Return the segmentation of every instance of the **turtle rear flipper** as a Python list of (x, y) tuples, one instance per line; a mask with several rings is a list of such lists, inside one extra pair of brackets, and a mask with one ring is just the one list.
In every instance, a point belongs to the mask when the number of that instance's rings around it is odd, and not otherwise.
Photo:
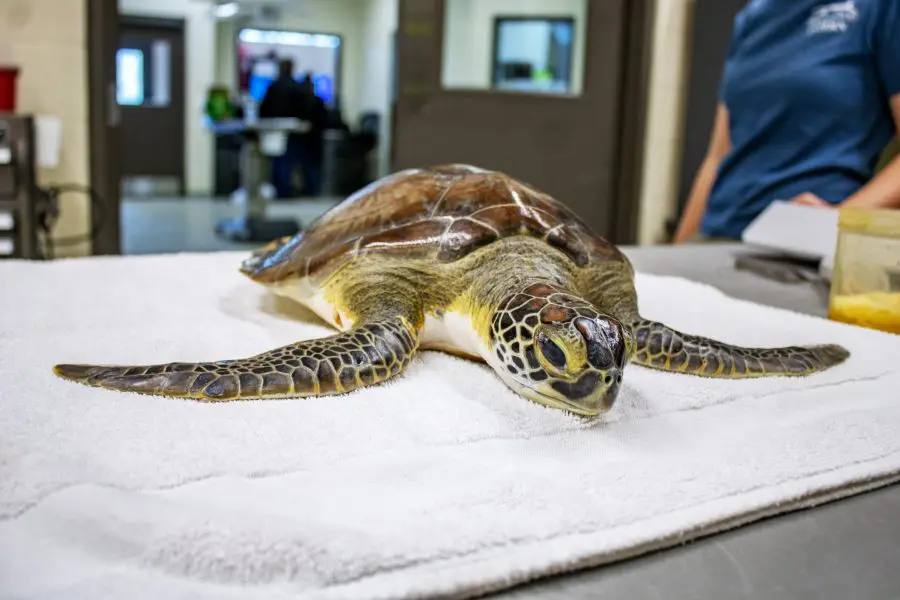
[(324, 338), (302, 341), (243, 359), (204, 363), (173, 363), (150, 366), (110, 366), (61, 364), (54, 367), (54, 372), (60, 377), (93, 386), (122, 391), (212, 401), (288, 398), (341, 394), (384, 381), (400, 373), (410, 362), (418, 346), (417, 332), (404, 317), (359, 325), (348, 331)]
[(749, 348), (732, 345), (700, 336), (682, 333), (657, 322), (643, 319), (634, 324), (633, 332), (636, 346), (632, 360), (636, 364), (660, 370), (718, 378), (747, 378), (777, 376), (803, 376), (822, 371), (842, 363), (849, 357), (850, 352), (841, 346), (833, 344), (810, 346), (792, 346), (776, 348)]

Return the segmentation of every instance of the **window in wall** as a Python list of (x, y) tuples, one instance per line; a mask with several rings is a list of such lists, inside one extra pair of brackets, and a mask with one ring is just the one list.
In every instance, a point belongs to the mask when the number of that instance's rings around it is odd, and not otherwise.
[(550, 19), (497, 17), (494, 26), (494, 46), (492, 70), (492, 87), (497, 90), (548, 93), (570, 93), (572, 85), (572, 64), (574, 19)]
[(170, 43), (166, 40), (159, 39), (154, 41), (152, 45), (151, 62), (151, 68), (152, 70), (150, 92), (152, 105), (158, 107), (164, 107), (169, 105), (171, 100), (171, 50)]
[(144, 101), (144, 68), (143, 53), (140, 49), (126, 48), (120, 48), (117, 52), (116, 60), (117, 66), (116, 72), (117, 86), (117, 102), (121, 105), (141, 105)]
[(441, 79), (444, 89), (492, 90), (506, 92), (576, 95), (581, 93), (585, 59), (584, 44), (588, 0), (445, 0)]
[(120, 105), (154, 108), (162, 108), (171, 105), (171, 85), (172, 69), (171, 46), (169, 41), (164, 39), (137, 39), (133, 38), (127, 41), (127, 45), (118, 49), (116, 70), (117, 86), (117, 100)]

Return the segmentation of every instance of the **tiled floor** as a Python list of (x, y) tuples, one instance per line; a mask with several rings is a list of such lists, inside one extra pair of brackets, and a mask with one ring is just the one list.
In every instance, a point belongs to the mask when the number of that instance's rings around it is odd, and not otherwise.
[[(240, 208), (226, 199), (193, 198), (147, 198), (123, 200), (121, 210), (121, 224), (122, 250), (124, 254), (144, 254), (186, 252), (201, 252), (231, 250), (244, 250), (256, 247), (260, 244), (241, 244), (217, 237), (215, 227), (220, 220), (240, 215)], [(288, 217), (298, 220), (302, 226), (307, 225), (341, 200), (336, 198), (317, 198), (308, 200), (274, 201), (269, 204), (267, 214), (273, 218)]]

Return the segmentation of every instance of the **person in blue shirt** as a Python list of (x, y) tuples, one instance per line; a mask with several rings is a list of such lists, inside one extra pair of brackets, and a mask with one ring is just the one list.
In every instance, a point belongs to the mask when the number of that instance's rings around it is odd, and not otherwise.
[(731, 43), (720, 86), (719, 101), (707, 154), (696, 176), (675, 237), (675, 243), (714, 238), (739, 239), (745, 228), (771, 203), (779, 200), (824, 207), (865, 207), (900, 208), (900, 155), (876, 173), (877, 161), (892, 138), (900, 132), (900, 0), (751, 0), (735, 18)]

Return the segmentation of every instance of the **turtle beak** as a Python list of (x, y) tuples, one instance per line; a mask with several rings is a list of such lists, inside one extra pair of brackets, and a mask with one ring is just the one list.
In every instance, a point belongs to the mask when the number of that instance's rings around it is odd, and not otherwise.
[(554, 381), (538, 390), (523, 391), (523, 395), (540, 404), (586, 417), (593, 417), (611, 410), (616, 403), (621, 385), (621, 369), (611, 369), (603, 372), (591, 370), (583, 374), (577, 379), (573, 381)]
[(619, 394), (621, 379), (621, 371), (616, 367), (603, 372), (597, 371), (588, 371), (573, 382), (555, 381), (551, 386), (564, 402), (578, 408), (580, 413), (595, 415), (609, 411), (614, 405)]

